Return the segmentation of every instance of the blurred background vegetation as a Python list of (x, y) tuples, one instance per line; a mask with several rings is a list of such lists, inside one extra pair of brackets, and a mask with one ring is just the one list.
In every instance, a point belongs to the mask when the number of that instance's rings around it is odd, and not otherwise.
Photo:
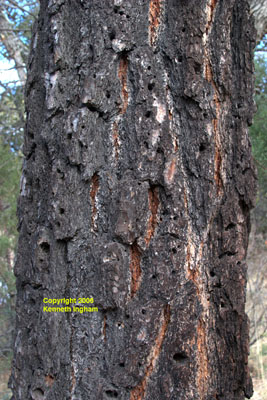
[[(38, 2), (34, 0), (0, 0), (0, 47), (1, 51), (0, 62), (0, 400), (7, 400), (12, 395), (7, 386), (12, 356), (12, 348), (15, 317), (15, 299), (16, 295), (15, 282), (13, 271), (17, 239), (17, 230), (16, 205), (19, 192), (19, 183), (23, 158), (22, 153), (23, 132), (25, 119), (24, 110), (23, 93), (26, 76), (26, 65), (32, 28), (38, 12)], [(250, 335), (251, 345), (251, 353), (249, 362), (254, 384), (254, 391), (253, 400), (262, 400), (267, 399), (267, 313), (266, 309), (267, 291), (267, 159), (267, 25), (267, 17), (262, 10), (267, 0), (251, 0), (252, 9), (259, 21), (256, 25), (258, 33), (258, 42), (255, 52), (255, 99), (258, 110), (254, 118), (254, 122), (250, 129), (250, 133), (254, 158), (258, 171), (258, 190), (256, 206), (252, 214), (252, 227), (248, 252), (247, 312), (249, 316), (251, 327)]]

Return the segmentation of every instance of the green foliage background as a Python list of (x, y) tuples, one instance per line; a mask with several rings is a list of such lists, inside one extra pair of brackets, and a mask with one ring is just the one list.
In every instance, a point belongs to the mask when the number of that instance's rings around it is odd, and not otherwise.
[(253, 124), (250, 128), (250, 133), (252, 144), (252, 150), (258, 172), (258, 192), (255, 210), (254, 209), (253, 214), (258, 231), (267, 234), (267, 156), (267, 59), (266, 55), (258, 55), (256, 52), (255, 61), (255, 99), (257, 106), (257, 112), (255, 115)]

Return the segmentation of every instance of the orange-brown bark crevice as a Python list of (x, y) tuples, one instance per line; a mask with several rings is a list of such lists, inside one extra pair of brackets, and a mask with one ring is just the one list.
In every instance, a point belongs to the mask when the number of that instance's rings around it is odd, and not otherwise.
[(113, 131), (113, 144), (115, 152), (115, 159), (118, 160), (119, 154), (119, 132), (118, 123), (114, 121), (112, 129)]
[(215, 150), (214, 169), (214, 179), (216, 184), (217, 190), (217, 195), (220, 194), (223, 184), (220, 172), (222, 161), (221, 154), (220, 150), (218, 146), (215, 146)]
[(197, 386), (200, 400), (205, 400), (206, 398), (208, 386), (208, 378), (209, 374), (208, 367), (207, 342), (205, 325), (203, 321), (199, 319), (197, 330), (197, 338), (198, 360), (198, 365), (197, 382)]
[(135, 242), (131, 245), (130, 250), (130, 262), (131, 282), (131, 295), (130, 293), (131, 298), (135, 295), (139, 288), (141, 281), (141, 265), (140, 267), (141, 259), (141, 252), (136, 242)]
[(96, 230), (95, 221), (97, 212), (96, 199), (97, 194), (99, 189), (99, 177), (97, 173), (95, 173), (92, 178), (91, 183), (90, 197), (91, 201), (91, 208), (92, 210), (91, 215), (91, 219), (92, 229), (95, 230)]
[(47, 386), (52, 387), (55, 381), (55, 378), (50, 375), (46, 375), (48, 376), (45, 376), (45, 382)]
[(120, 59), (119, 66), (118, 76), (121, 84), (122, 96), (123, 103), (121, 109), (121, 114), (125, 114), (126, 111), (128, 106), (128, 99), (129, 95), (128, 94), (127, 79), (128, 65), (128, 61), (127, 54), (123, 54)]
[(223, 186), (223, 184), (220, 171), (222, 162), (221, 147), (219, 141), (219, 124), (221, 105), (220, 107), (219, 95), (218, 90), (214, 81), (212, 70), (209, 59), (206, 64), (205, 76), (208, 82), (210, 82), (212, 86), (214, 91), (214, 95), (213, 99), (215, 104), (216, 113), (216, 117), (212, 121), (215, 138), (215, 144), (214, 167), (214, 180), (216, 184), (217, 190), (217, 195), (220, 193)]
[(146, 246), (148, 246), (152, 237), (154, 236), (154, 234), (157, 224), (157, 216), (159, 204), (159, 200), (158, 195), (157, 188), (150, 188), (148, 191), (148, 200), (149, 204), (150, 216), (148, 223), (146, 236), (145, 239)]
[(176, 161), (177, 160), (173, 159), (170, 165), (168, 170), (167, 177), (169, 182), (172, 182), (175, 172), (176, 166)]
[(156, 43), (158, 29), (160, 25), (160, 21), (162, 9), (162, 0), (150, 0), (149, 11), (149, 33), (150, 45), (152, 46)]
[(206, 33), (208, 33), (211, 27), (212, 22), (213, 18), (214, 11), (217, 4), (218, 0), (210, 0), (210, 4), (208, 6), (210, 9), (209, 16), (206, 26)]
[(158, 359), (160, 354), (164, 339), (166, 335), (167, 330), (170, 319), (170, 306), (166, 305), (163, 310), (163, 314), (162, 316), (161, 323), (157, 337), (148, 357), (148, 360), (144, 376), (142, 380), (139, 385), (134, 388), (131, 392), (130, 400), (143, 400), (145, 396), (147, 387), (148, 381), (155, 368)]

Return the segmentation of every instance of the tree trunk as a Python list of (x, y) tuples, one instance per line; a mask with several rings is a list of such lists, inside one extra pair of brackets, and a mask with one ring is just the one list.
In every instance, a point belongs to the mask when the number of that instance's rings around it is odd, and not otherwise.
[[(196, 1), (156, 0), (121, 1), (52, 0), (42, 2), (37, 31), (33, 39), (26, 90), (27, 122), (24, 147), (25, 159), (18, 213), (20, 234), (15, 272), (17, 277), (17, 320), (14, 363), (10, 384), (13, 390), (13, 399), (79, 400), (116, 398), (126, 400), (170, 399), (203, 400), (214, 399), (237, 400), (251, 396), (252, 389), (248, 371), (248, 322), (244, 311), (246, 276), (246, 253), (249, 230), (249, 211), (253, 204), (255, 191), (255, 176), (247, 127), (253, 116), (253, 59), (254, 33), (246, 1), (240, 0), (200, 0)], [(45, 312), (43, 299), (75, 299), (93, 297), (98, 312)]]

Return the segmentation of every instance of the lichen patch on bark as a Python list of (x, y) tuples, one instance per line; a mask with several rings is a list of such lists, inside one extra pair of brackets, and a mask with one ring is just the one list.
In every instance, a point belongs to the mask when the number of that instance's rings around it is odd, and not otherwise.
[(148, 381), (155, 368), (159, 357), (170, 319), (170, 306), (166, 305), (163, 310), (161, 317), (160, 326), (159, 331), (154, 344), (150, 352), (147, 360), (147, 364), (144, 376), (142, 380), (139, 385), (134, 388), (131, 392), (130, 400), (143, 400), (145, 397)]

